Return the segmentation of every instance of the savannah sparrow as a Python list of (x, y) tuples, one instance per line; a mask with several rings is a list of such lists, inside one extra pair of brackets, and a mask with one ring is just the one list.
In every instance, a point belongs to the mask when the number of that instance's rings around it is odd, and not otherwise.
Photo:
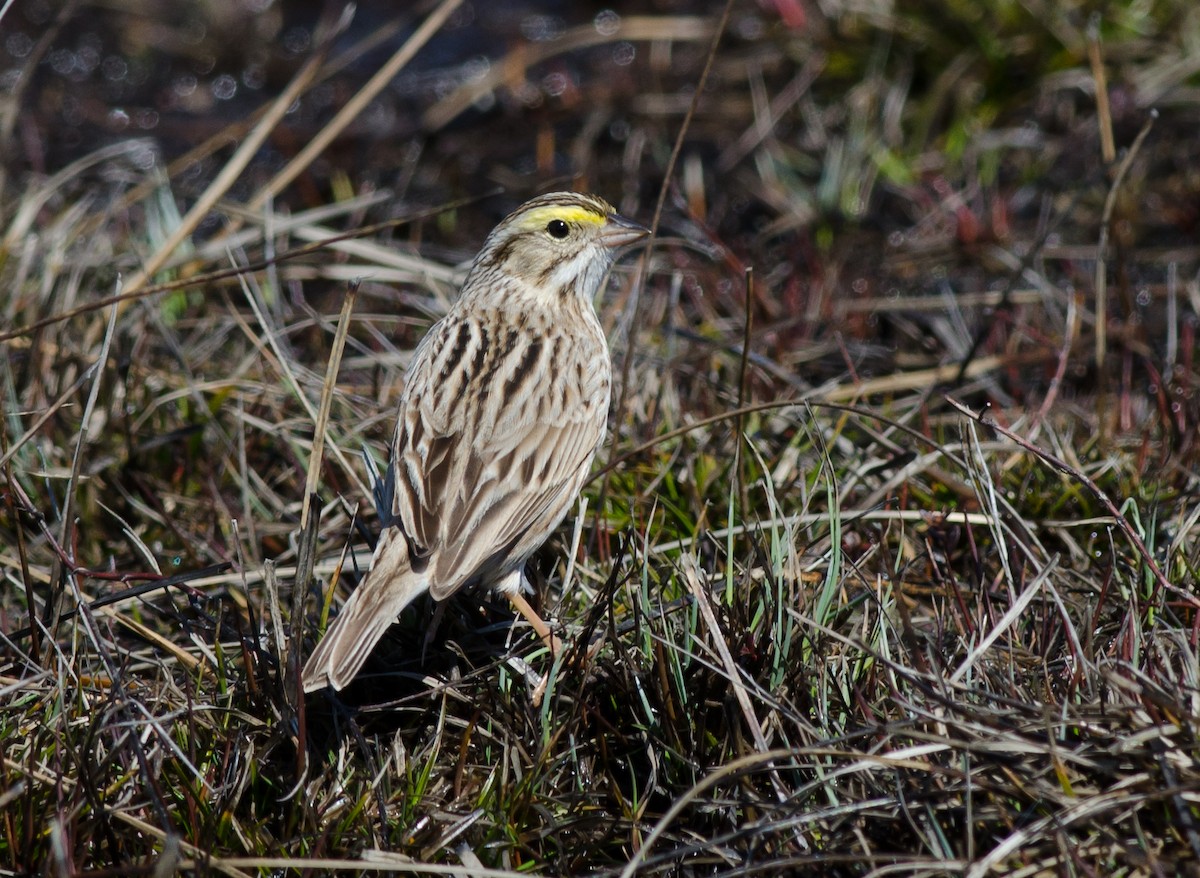
[(611, 366), (606, 340), (591, 303), (618, 249), (642, 238), (649, 230), (617, 214), (609, 204), (594, 196), (559, 192), (542, 195), (520, 206), (492, 231), (470, 269), (458, 300), (419, 344), (406, 376), (383, 495), (390, 508), (368, 572), (307, 662), (302, 675), (304, 691), (347, 686), (397, 615), (424, 590), (439, 602), (466, 586), (485, 585), (503, 591), (553, 650), (556, 639), (520, 594), (524, 564), (564, 517), (579, 492), (604, 433), (610, 396)]

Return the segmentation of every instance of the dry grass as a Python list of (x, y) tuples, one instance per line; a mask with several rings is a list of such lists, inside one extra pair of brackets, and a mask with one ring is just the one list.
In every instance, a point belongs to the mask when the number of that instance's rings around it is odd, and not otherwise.
[[(88, 102), (106, 93), (77, 78), (85, 121), (63, 114), (58, 47), (188, 23), (87, 9), (57, 23), (19, 59), (29, 74), (1, 128), (0, 251), (0, 875), (444, 873), (467, 874), (1178, 875), (1200, 870), (1200, 621), (1197, 457), (1200, 175), (1194, 54), (1200, 18), (1185, 0), (1108, 9), (1091, 44), (1085, 5), (826, 4), (735, 5), (693, 116), (687, 115), (722, 10), (602, 20), (464, 18), (444, 3), (450, 41), (372, 94), (363, 85), (409, 37), (355, 25), (325, 54), (318, 38), (232, 122), (216, 113), (163, 121), (154, 141), (111, 135)], [(608, 449), (581, 509), (530, 565), (541, 603), (579, 649), (558, 664), (488, 595), (462, 596), (428, 638), (429, 604), (407, 611), (343, 700), (299, 697), (296, 667), (369, 559), (377, 524), (363, 451), (382, 465), (408, 353), (453, 295), (460, 268), (504, 209), (544, 185), (588, 185), (648, 221), (683, 127), (654, 250), (620, 267), (599, 307), (626, 378)], [(519, 27), (484, 76), (470, 74), (472, 27)], [(358, 278), (339, 366), (326, 377), (351, 280)], [(129, 58), (169, 77), (188, 64), (177, 54)], [(206, 77), (262, 52), (248, 35)], [(318, 159), (300, 153), (330, 119), (337, 137)], [(382, 58), (351, 64), (357, 39), (381, 43)], [(368, 121), (335, 119), (356, 93)], [(530, 695), (546, 669), (551, 687), (540, 705)]]

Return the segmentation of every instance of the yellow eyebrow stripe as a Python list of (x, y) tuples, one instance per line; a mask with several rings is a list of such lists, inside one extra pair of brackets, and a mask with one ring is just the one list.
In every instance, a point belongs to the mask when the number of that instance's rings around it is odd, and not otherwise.
[(520, 224), (522, 228), (533, 229), (544, 227), (550, 221), (556, 219), (562, 220), (570, 224), (579, 224), (590, 223), (594, 225), (602, 225), (607, 221), (606, 217), (584, 207), (560, 205), (548, 205), (530, 210), (521, 219)]

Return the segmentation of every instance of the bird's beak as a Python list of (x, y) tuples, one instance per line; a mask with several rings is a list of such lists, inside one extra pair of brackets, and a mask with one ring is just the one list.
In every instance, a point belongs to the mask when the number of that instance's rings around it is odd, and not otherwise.
[(606, 225), (600, 232), (600, 241), (605, 247), (614, 249), (634, 243), (650, 234), (650, 230), (643, 226), (616, 213), (608, 214)]

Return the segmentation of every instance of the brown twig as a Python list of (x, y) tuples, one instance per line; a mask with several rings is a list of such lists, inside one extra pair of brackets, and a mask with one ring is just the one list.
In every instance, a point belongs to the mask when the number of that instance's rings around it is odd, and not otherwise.
[(1055, 372), (1051, 379), (1042, 403), (1035, 415), (1029, 429), (1030, 442), (1036, 440), (1042, 425), (1057, 397), (1066, 373), (1072, 350), (1082, 321), (1081, 314), (1081, 294), (1072, 292), (1068, 301), (1065, 332)]
[(335, 387), (359, 285), (358, 281), (348, 284), (328, 363), (317, 415), (314, 425), (313, 445), (309, 461), (300, 525), (300, 530), (304, 531), (307, 527), (313, 499), (316, 495), (322, 466), (326, 433)]
[(1107, 80), (1101, 52), (1100, 17), (1098, 13), (1094, 13), (1089, 20), (1087, 28), (1087, 40), (1088, 56), (1096, 93), (1097, 122), (1100, 136), (1102, 159), (1107, 166), (1114, 161), (1116, 155), (1111, 113), (1107, 90)]
[[(1107, 250), (1112, 218), (1116, 205), (1117, 195), (1126, 176), (1158, 116), (1157, 110), (1151, 110), (1145, 123), (1118, 167), (1107, 195), (1102, 214), (1096, 260), (1095, 277), (1096, 321), (1095, 356), (1097, 373), (1103, 383), (1107, 336), (1106, 332), (1107, 312)], [(1103, 431), (1105, 420), (1101, 419), (1101, 427)]]
[[(735, 0), (727, 0), (726, 4), (714, 32), (709, 50), (690, 103), (677, 135), (665, 169), (650, 227), (651, 231), (634, 272), (633, 292), (627, 304), (631, 317), (630, 326), (635, 327), (641, 280), (645, 275), (649, 255), (657, 234), (663, 209), (670, 184), (687, 132), (693, 119), (713, 65), (720, 40), (727, 26)], [(613, 422), (617, 431), (624, 419), (628, 402), (628, 390), (632, 364), (635, 357), (637, 333), (632, 330), (628, 337), (622, 368), (622, 378)], [(607, 466), (601, 471), (606, 475), (598, 494), (597, 514), (602, 515), (608, 488), (607, 474), (611, 471), (611, 466)], [(614, 440), (609, 462), (616, 453), (617, 444)]]
[[(737, 410), (743, 409), (748, 393), (748, 365), (752, 331), (754, 284), (753, 267), (747, 267), (745, 271), (745, 304), (742, 348), (739, 367)], [(739, 414), (736, 422), (735, 465), (735, 477), (737, 481), (741, 506), (740, 513), (744, 518), (749, 512), (749, 498), (743, 471), (743, 450), (744, 414)]]

